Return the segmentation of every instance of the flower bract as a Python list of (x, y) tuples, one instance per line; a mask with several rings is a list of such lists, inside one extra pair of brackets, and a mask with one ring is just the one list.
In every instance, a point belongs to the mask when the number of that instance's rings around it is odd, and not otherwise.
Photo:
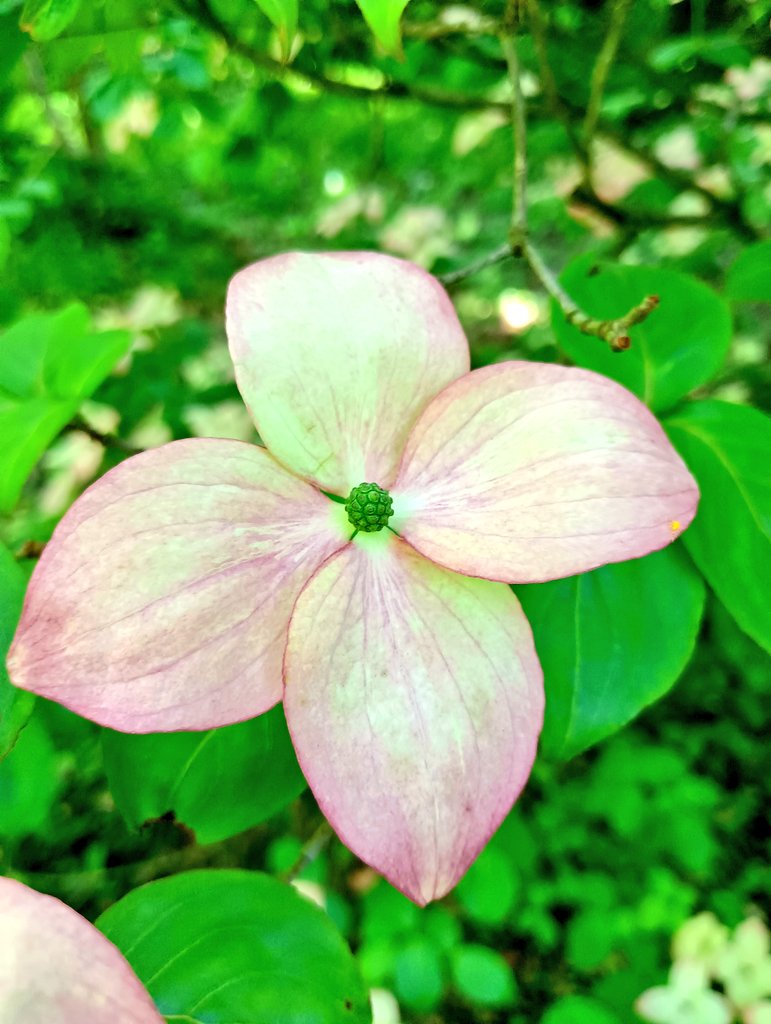
[(93, 926), (73, 910), (53, 897), (39, 893), (12, 879), (0, 877), (0, 921), (3, 925), (0, 946), (0, 1019), (8, 1024), (81, 1024), (164, 1024), (150, 997), (119, 950)]
[[(298, 759), (320, 807), (350, 848), (419, 904), (451, 890), (509, 810), (530, 774), (543, 717), (543, 679), (530, 628), (508, 583), (545, 581), (646, 554), (672, 542), (693, 518), (699, 497), (695, 482), (647, 407), (620, 385), (591, 372), (554, 365), (509, 361), (469, 372), (469, 347), (446, 292), (432, 276), (403, 261), (372, 253), (294, 254), (264, 260), (236, 274), (228, 293), (227, 330), (238, 386), (265, 447), (212, 438), (177, 441), (126, 460), (91, 486), (61, 520), (33, 576), (8, 665), (14, 682), (114, 729), (137, 732), (214, 728), (258, 715), (282, 699)], [(356, 488), (377, 486), (362, 503)]]

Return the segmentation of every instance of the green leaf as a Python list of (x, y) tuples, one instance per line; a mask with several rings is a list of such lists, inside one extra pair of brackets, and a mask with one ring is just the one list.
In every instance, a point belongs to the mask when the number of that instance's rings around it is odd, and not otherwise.
[(503, 924), (512, 911), (519, 887), (519, 879), (511, 862), (502, 850), (491, 844), (485, 848), (455, 889), (455, 894), (459, 902), (471, 920), (479, 924), (494, 926)]
[(53, 39), (63, 31), (77, 15), (81, 0), (26, 0), (20, 17), (20, 27), (29, 33), (36, 42), (45, 42)]
[(23, 484), (43, 452), (130, 347), (131, 335), (124, 331), (92, 332), (87, 308), (77, 302), (53, 314), (34, 314), (15, 323), (0, 335), (0, 434), (4, 442), (0, 455), (0, 511), (7, 511), (16, 503)]
[(468, 944), (457, 947), (453, 952), (451, 958), (453, 978), (456, 988), (468, 1001), (485, 1008), (500, 1008), (513, 1006), (517, 998), (517, 990), (512, 970), (504, 958), (498, 953), (480, 945)]
[(547, 583), (515, 587), (534, 632), (536, 647), (544, 670), (547, 704), (540, 749), (549, 757), (570, 758), (622, 727), (673, 685), (692, 654), (704, 605), (705, 590), (702, 579), (679, 550), (671, 547), (636, 560), (604, 566), (588, 573)]
[(612, 951), (615, 938), (613, 926), (614, 918), (607, 908), (588, 907), (575, 915), (568, 924), (566, 938), (566, 958), (569, 964), (580, 971), (591, 971), (598, 967)]
[(579, 995), (570, 995), (553, 1004), (542, 1017), (540, 1024), (621, 1024), (620, 1018), (603, 1004), (594, 999)]
[(623, 316), (647, 295), (659, 295), (660, 304), (643, 323), (631, 328), (632, 348), (616, 354), (602, 341), (583, 334), (567, 322), (555, 303), (552, 308), (552, 324), (558, 342), (578, 365), (601, 373), (619, 382), (637, 395), (654, 411), (670, 408), (682, 397), (711, 378), (723, 363), (730, 341), (731, 321), (728, 305), (700, 281), (678, 272), (663, 269), (621, 265), (584, 256), (568, 265), (561, 277), (564, 287), (581, 308), (593, 317), (605, 319)]
[(101, 931), (122, 951), (164, 1015), (183, 1018), (189, 1024), (263, 1024), (280, 1021), (284, 1024), (366, 1024), (371, 1020), (367, 996), (352, 957), (344, 941), (324, 912), (283, 884), (263, 874), (234, 870), (201, 870), (176, 875), (139, 887), (110, 908), (96, 922)]
[(393, 56), (400, 57), (402, 52), (400, 20), (409, 0), (357, 0), (358, 5), (362, 12), (367, 23), (377, 40), (386, 52)]
[(664, 423), (668, 433), (699, 483), (701, 499), (696, 518), (684, 535), (686, 547), (712, 588), (743, 630), (767, 650), (771, 650), (771, 602), (768, 595), (768, 583), (771, 578), (771, 476), (768, 471), (771, 446), (771, 419), (755, 409), (712, 400), (693, 404)]
[(771, 302), (771, 239), (752, 244), (745, 248), (728, 270), (726, 281), (726, 292), (730, 298), (740, 301)]
[(292, 43), (297, 30), (298, 14), (298, 5), (297, 0), (256, 0), (263, 13), (267, 16), (276, 29), (278, 34), (282, 55), (282, 59), (286, 62), (290, 56)]
[(117, 806), (130, 825), (136, 826), (173, 810), (176, 819), (193, 829), (200, 843), (217, 842), (265, 820), (294, 799), (306, 786), (295, 756), (280, 704), (254, 720), (204, 732), (133, 735), (103, 730), (103, 747), (107, 776)]
[(20, 731), (30, 716), (34, 702), (33, 694), (18, 689), (11, 684), (6, 670), (6, 658), (19, 618), (26, 586), (25, 574), (8, 549), (0, 544), (0, 760), (6, 756), (13, 747)]
[(36, 717), (32, 717), (19, 736), (13, 750), (0, 764), (0, 835), (4, 840), (17, 839), (30, 834), (44, 834), (50, 830), (49, 821), (50, 813), (59, 790), (55, 750), (41, 721)]
[(444, 990), (444, 982), (440, 952), (430, 940), (422, 937), (415, 937), (400, 948), (396, 956), (394, 965), (395, 989), (400, 1002), (412, 1009), (421, 1012), (429, 1012), (435, 1009), (441, 1000)]

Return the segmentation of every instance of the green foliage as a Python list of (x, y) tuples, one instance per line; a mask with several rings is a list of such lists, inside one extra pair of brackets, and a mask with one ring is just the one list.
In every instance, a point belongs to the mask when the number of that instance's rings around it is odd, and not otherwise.
[(478, 945), (462, 945), (453, 950), (452, 961), (453, 981), (460, 994), (468, 1001), (485, 1008), (500, 1008), (513, 1006), (516, 999), (516, 987), (511, 969), (502, 956), (494, 951)]
[(173, 811), (175, 819), (192, 829), (200, 843), (217, 842), (265, 820), (296, 798), (306, 784), (298, 765), (287, 729), (281, 705), (250, 721), (200, 733), (187, 732), (141, 735), (130, 735), (104, 729), (102, 738), (107, 776), (117, 805), (130, 825), (135, 827)]
[(27, 835), (44, 833), (50, 825), (50, 813), (60, 787), (54, 748), (44, 727), (38, 719), (34, 718), (29, 721), (19, 737), (10, 756), (0, 763), (0, 834), (12, 841)]
[(585, 574), (561, 580), (515, 588), (532, 627), (545, 678), (547, 705), (541, 744), (546, 756), (570, 758), (621, 727), (674, 684), (692, 654), (704, 606), (704, 587), (700, 578), (678, 549), (666, 549), (637, 560), (605, 566)]
[(33, 467), (47, 447), (128, 349), (131, 339), (127, 331), (95, 332), (91, 330), (89, 312), (80, 304), (72, 304), (56, 314), (36, 314), (17, 321), (0, 336), (0, 428), (5, 444), (0, 454), (0, 511), (8, 511), (16, 503), (23, 485)]
[(346, 945), (324, 913), (281, 883), (265, 875), (240, 871), (202, 871), (181, 874), (137, 888), (100, 917), (96, 925), (125, 955), (164, 1015), (207, 1024), (228, 1024), (235, 1020), (248, 1024), (262, 1024), (266, 1021), (317, 1021), (321, 1024), (366, 1024), (370, 1019), (367, 998)]
[(400, 19), (410, 0), (356, 0), (372, 32), (380, 45), (386, 53), (396, 56), (401, 56), (401, 40)]
[(30, 33), (33, 39), (38, 42), (47, 42), (60, 35), (75, 18), (82, 0), (26, 0), (21, 13), (20, 24), (22, 29)]
[(12, 686), (8, 677), (5, 661), (21, 610), (26, 584), (25, 574), (8, 549), (0, 544), (0, 761), (5, 757), (16, 741), (19, 732), (31, 712), (34, 701), (33, 696)]
[(738, 301), (771, 302), (771, 239), (752, 244), (743, 250), (729, 268), (726, 281), (726, 291), (731, 298)]
[(560, 279), (573, 299), (591, 316), (609, 319), (622, 316), (648, 295), (658, 295), (659, 307), (642, 323), (631, 329), (632, 348), (620, 357), (596, 338), (586, 336), (567, 323), (557, 306), (552, 309), (552, 324), (559, 342), (578, 364), (617, 380), (640, 397), (655, 411), (665, 410), (715, 374), (724, 361), (731, 337), (731, 319), (727, 305), (701, 282), (674, 271), (649, 267), (624, 266), (585, 256), (569, 265)]
[(297, 30), (298, 10), (298, 0), (256, 0), (263, 13), (268, 17), (277, 31), (282, 53), (282, 60), (287, 61), (290, 55), (292, 43)]
[(666, 422), (669, 434), (700, 483), (701, 499), (698, 517), (685, 536), (685, 543), (694, 560), (724, 604), (754, 640), (771, 650), (771, 603), (768, 599), (768, 581), (771, 577), (771, 479), (768, 472), (768, 454), (771, 449), (771, 421), (759, 411), (722, 402), (711, 401), (692, 404)]
[[(443, 903), (420, 910), (354, 860), (339, 841), (317, 842), (320, 815), (289, 752), (280, 712), (207, 734), (114, 736), (45, 701), (34, 699), (0, 678), (0, 870), (50, 890), (93, 919), (117, 899), (105, 916), (113, 938), (146, 972), (166, 1014), (192, 1012), (191, 1021), (286, 1020), (293, 998), (323, 1002), (319, 1020), (367, 1020), (366, 998), (335, 927), (353, 944), (365, 983), (395, 992), (405, 1021), (530, 1024), (632, 1024), (634, 999), (665, 976), (671, 934), (690, 914), (706, 907), (733, 926), (771, 885), (764, 854), (768, 661), (751, 638), (768, 646), (767, 421), (756, 411), (771, 402), (765, 335), (771, 205), (761, 122), (769, 115), (761, 62), (768, 22), (764, 3), (633, 3), (601, 104), (592, 180), (580, 182), (583, 117), (608, 20), (596, 2), (540, 4), (561, 113), (548, 101), (538, 49), (526, 22), (519, 36), (527, 89), (530, 235), (574, 298), (594, 314), (621, 315), (649, 292), (662, 300), (621, 355), (548, 315), (545, 294), (523, 261), (508, 259), (451, 286), (476, 366), (510, 358), (575, 362), (620, 380), (660, 412), (703, 492), (698, 517), (672, 550), (568, 580), (518, 589), (534, 629), (549, 693), (541, 755), (523, 796), (458, 888)], [(76, 414), (141, 448), (197, 433), (254, 438), (225, 355), (221, 304), (229, 275), (249, 261), (286, 249), (382, 249), (444, 274), (486, 257), (506, 240), (511, 210), (511, 142), (505, 65), (494, 33), (458, 31), (454, 6), (432, 1), (219, 0), (162, 7), (96, 0), (0, 0), (0, 531), (0, 648), (9, 644), (31, 563), (11, 555), (47, 538), (78, 491), (127, 453), (68, 429)], [(329, 919), (259, 872), (291, 872), (326, 902)], [(501, 313), (511, 294), (527, 300), (536, 321), (511, 328)], [(504, 4), (466, 6), (462, 21), (500, 17)], [(193, 1011), (195, 985), (212, 986), (209, 1001)], [(338, 1010), (344, 991), (354, 992), (354, 1014)], [(135, 888), (165, 872), (173, 879)], [(179, 875), (192, 864), (213, 870)]]

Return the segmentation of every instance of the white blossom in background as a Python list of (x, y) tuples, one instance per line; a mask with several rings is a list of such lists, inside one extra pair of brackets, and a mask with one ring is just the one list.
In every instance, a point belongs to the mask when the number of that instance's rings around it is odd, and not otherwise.
[(729, 1024), (733, 1019), (732, 1009), (726, 998), (709, 988), (709, 976), (703, 964), (695, 961), (677, 961), (671, 968), (667, 985), (654, 987), (644, 992), (636, 1001), (635, 1008), (639, 1015), (653, 1024)]

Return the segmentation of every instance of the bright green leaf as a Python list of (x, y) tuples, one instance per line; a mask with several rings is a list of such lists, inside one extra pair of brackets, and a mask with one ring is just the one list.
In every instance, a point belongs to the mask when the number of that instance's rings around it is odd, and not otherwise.
[(584, 335), (568, 323), (555, 304), (552, 310), (552, 324), (558, 342), (578, 365), (602, 373), (629, 388), (654, 410), (669, 409), (682, 397), (711, 378), (721, 366), (730, 343), (731, 331), (730, 313), (727, 304), (701, 282), (684, 274), (664, 269), (621, 265), (584, 256), (568, 265), (561, 277), (562, 284), (582, 309), (596, 318), (614, 318), (624, 315), (647, 295), (659, 295), (660, 303), (644, 322), (631, 329), (632, 348), (620, 353), (613, 353), (608, 345), (594, 337)]
[(26, 722), (32, 710), (34, 699), (32, 694), (19, 690), (10, 683), (5, 664), (6, 658), (21, 610), (26, 584), (24, 573), (9, 550), (0, 544), (0, 761), (12, 749), (20, 730)]
[(426, 938), (417, 937), (408, 941), (397, 953), (394, 966), (395, 986), (396, 994), (400, 1002), (412, 1009), (421, 1012), (429, 1012), (438, 1006), (444, 991), (444, 982), (440, 952), (434, 944)]
[(55, 401), (44, 398), (25, 400), (7, 399), (0, 392), (0, 436), (3, 440), (3, 446), (0, 450), (0, 512), (8, 511), (15, 505), (25, 481), (42, 454), (51, 442), (72, 417), (80, 405), (79, 401)]
[(3, 839), (18, 838), (31, 834), (45, 834), (49, 829), (49, 816), (59, 789), (55, 750), (41, 720), (32, 716), (19, 736), (13, 749), (0, 765), (0, 835)]
[(749, 245), (730, 266), (726, 280), (726, 292), (733, 300), (771, 303), (771, 239)]
[(455, 895), (471, 920), (483, 925), (500, 925), (510, 916), (518, 891), (518, 877), (510, 860), (501, 849), (491, 844), (485, 848), (456, 888)]
[(15, 504), (25, 480), (46, 448), (129, 348), (131, 339), (126, 331), (91, 332), (88, 310), (77, 302), (56, 313), (31, 315), (15, 323), (0, 335), (0, 434), (4, 443), (0, 451), (0, 511), (7, 511)]
[(540, 1024), (621, 1024), (620, 1019), (609, 1009), (601, 1003), (594, 999), (579, 995), (570, 995), (553, 1004), (546, 1012), (541, 1019)]
[(557, 581), (515, 587), (534, 632), (536, 647), (544, 670), (547, 704), (540, 749), (549, 757), (570, 758), (622, 727), (674, 684), (692, 654), (704, 605), (704, 583), (679, 550), (671, 548), (635, 560), (605, 566), (588, 573)]
[(269, 1022), (313, 1022), (317, 1024), (367, 1024), (370, 1020), (367, 995), (345, 942), (324, 912), (285, 885), (263, 874), (234, 870), (204, 870), (184, 873), (150, 883), (132, 891), (98, 918), (97, 926), (122, 951), (164, 1015), (193, 1024), (265, 1024)]
[(696, 519), (684, 536), (686, 547), (713, 589), (741, 627), (758, 643), (771, 651), (771, 605), (767, 586), (771, 578), (771, 475), (769, 471), (769, 453), (771, 449), (771, 419), (754, 409), (719, 401), (695, 402), (665, 423), (671, 438), (699, 483), (701, 499)]
[(263, 13), (267, 16), (276, 29), (278, 34), (283, 60), (287, 61), (290, 55), (292, 43), (297, 30), (298, 14), (298, 5), (297, 0), (256, 0)]
[(453, 979), (455, 986), (463, 997), (469, 1001), (486, 1008), (500, 1008), (513, 1006), (517, 998), (517, 989), (512, 970), (504, 958), (498, 953), (480, 945), (469, 944), (457, 947), (453, 952), (451, 959)]
[(377, 40), (386, 52), (397, 57), (401, 56), (401, 33), (400, 22), (402, 14), (410, 0), (356, 0), (366, 21)]
[(133, 735), (103, 730), (103, 746), (107, 775), (116, 804), (130, 825), (137, 827), (172, 810), (177, 819), (195, 831), (200, 843), (217, 842), (265, 820), (294, 799), (306, 786), (295, 755), (280, 705), (265, 714), (249, 721), (203, 732)]
[(20, 25), (23, 30), (29, 32), (33, 39), (38, 42), (43, 42), (51, 40), (57, 36), (70, 24), (77, 14), (81, 0), (26, 0), (21, 14)]

